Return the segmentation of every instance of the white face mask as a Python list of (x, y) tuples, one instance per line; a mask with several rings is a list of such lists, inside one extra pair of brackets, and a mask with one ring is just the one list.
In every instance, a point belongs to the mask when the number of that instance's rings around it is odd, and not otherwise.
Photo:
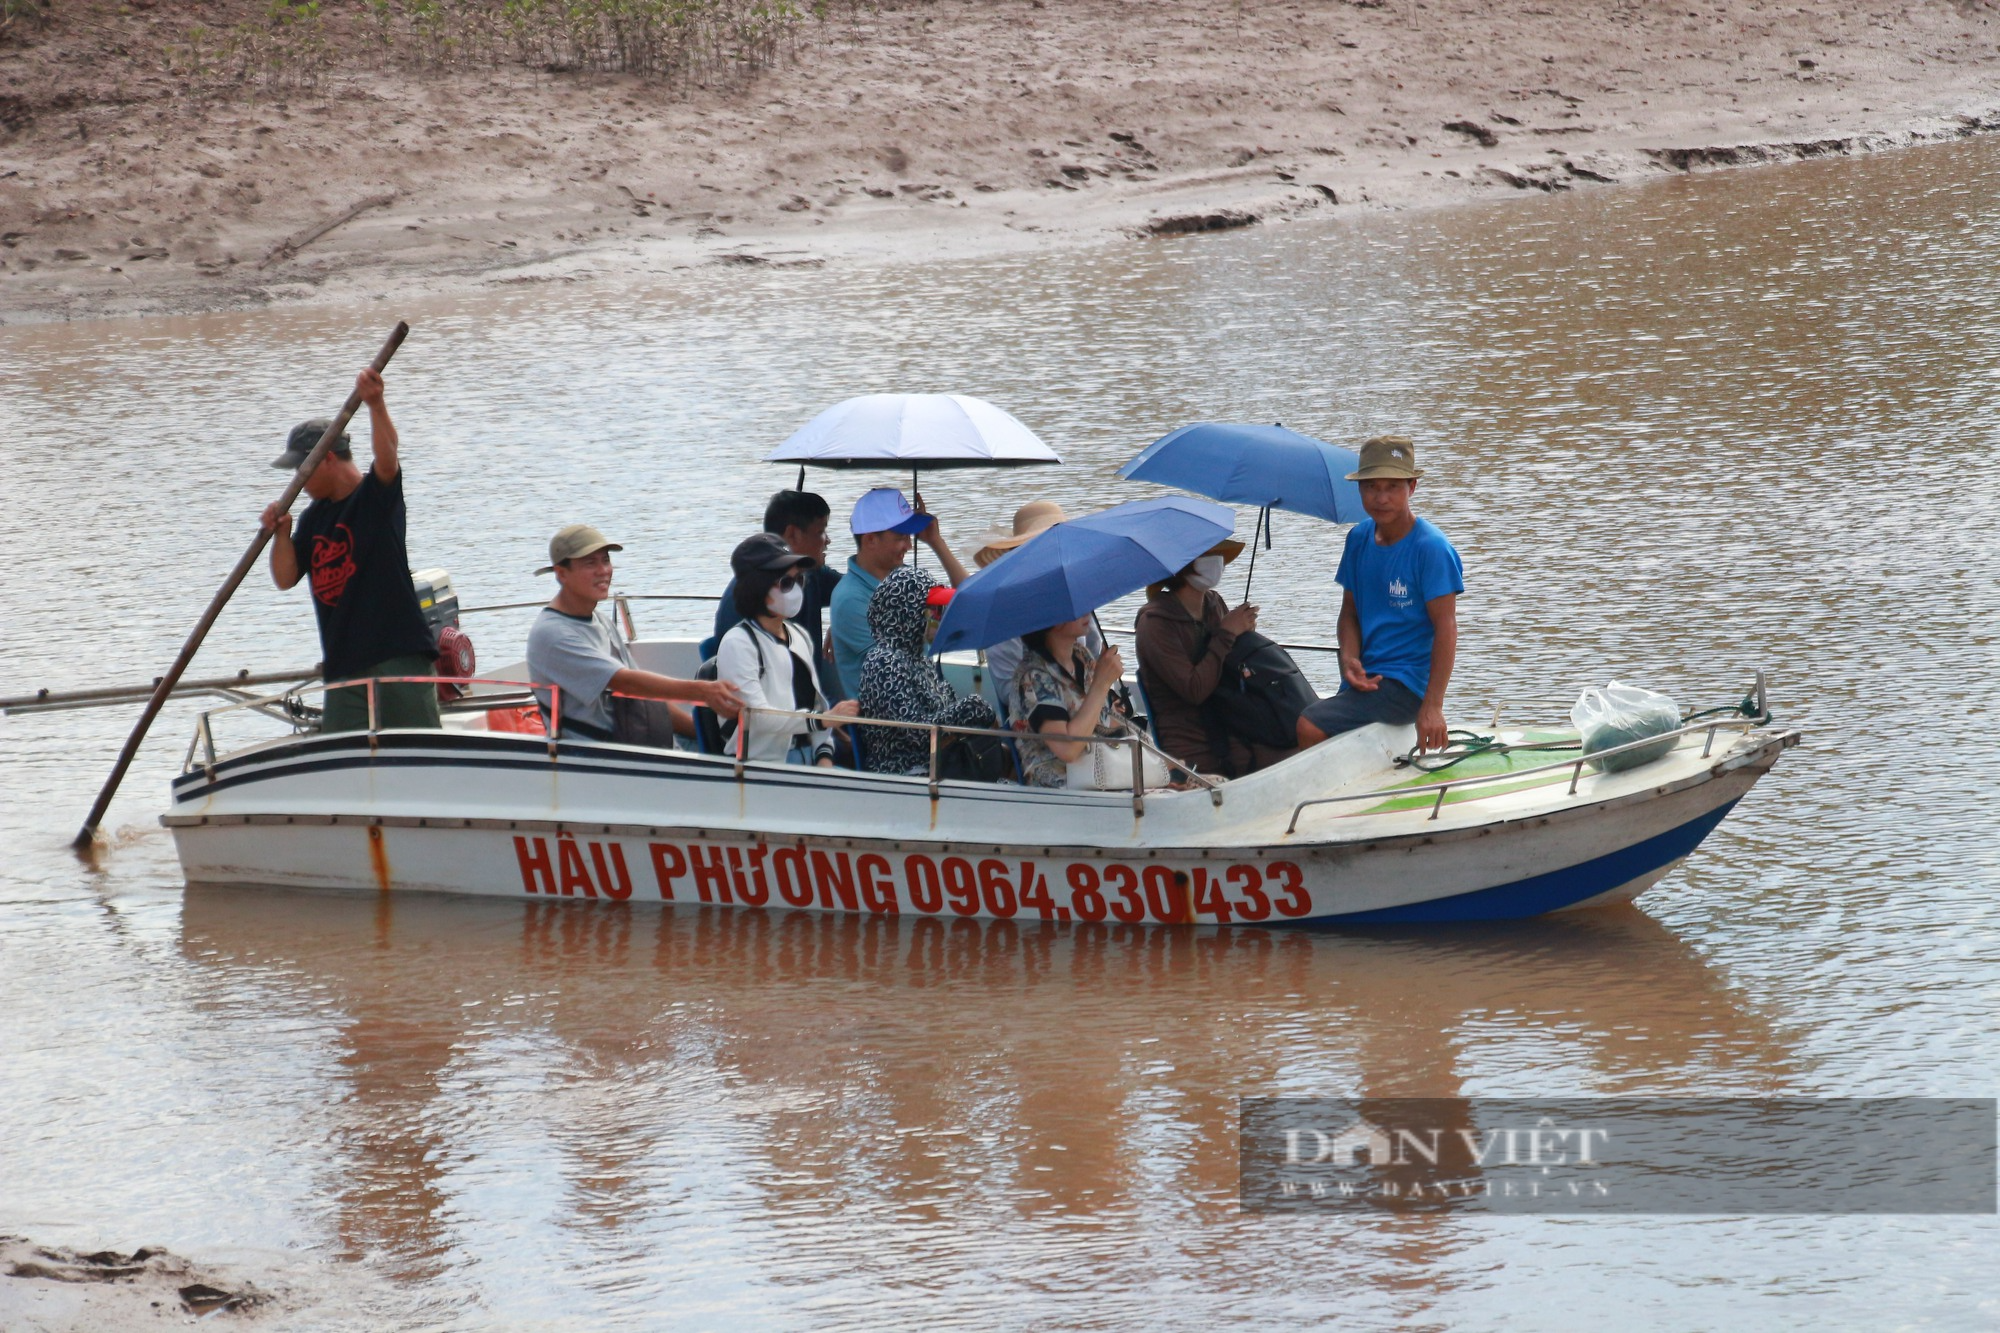
[(1184, 577), (1185, 584), (1199, 591), (1206, 591), (1216, 587), (1222, 576), (1225, 562), (1221, 556), (1212, 554), (1199, 557), (1193, 561)]
[(802, 585), (795, 584), (787, 589), (773, 587), (767, 598), (767, 608), (771, 613), (788, 620), (794, 617), (801, 611), (804, 601), (804, 591)]

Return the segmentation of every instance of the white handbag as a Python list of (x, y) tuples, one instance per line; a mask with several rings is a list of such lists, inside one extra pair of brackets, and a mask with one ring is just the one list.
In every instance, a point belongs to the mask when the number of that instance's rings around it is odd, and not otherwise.
[[(1115, 745), (1098, 743), (1089, 744), (1084, 755), (1067, 766), (1066, 788), (1076, 790), (1130, 790), (1132, 786), (1132, 752), (1138, 741)], [(1142, 756), (1141, 780), (1144, 788), (1149, 789), (1169, 786), (1171, 780), (1165, 761), (1152, 749), (1139, 746)]]

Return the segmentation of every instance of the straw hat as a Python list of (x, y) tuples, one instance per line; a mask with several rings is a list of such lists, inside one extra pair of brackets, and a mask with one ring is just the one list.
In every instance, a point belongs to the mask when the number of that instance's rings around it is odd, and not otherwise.
[(979, 537), (981, 545), (974, 555), (975, 564), (982, 567), (990, 564), (1001, 555), (1023, 544), (1035, 536), (1068, 518), (1062, 508), (1054, 501), (1036, 500), (1023, 505), (1015, 512), (1011, 529), (995, 527)]
[[(1202, 554), (1207, 555), (1221, 555), (1225, 566), (1233, 562), (1246, 548), (1245, 543), (1232, 538), (1226, 538)], [(1179, 579), (1178, 571), (1173, 578), (1149, 584), (1146, 589), (1146, 595), (1149, 600), (1164, 592)]]

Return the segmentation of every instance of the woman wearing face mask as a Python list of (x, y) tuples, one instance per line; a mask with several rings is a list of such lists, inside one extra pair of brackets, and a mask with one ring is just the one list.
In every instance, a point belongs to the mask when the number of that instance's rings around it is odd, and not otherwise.
[[(716, 650), (717, 679), (734, 685), (746, 706), (741, 725), (749, 728), (743, 758), (832, 767), (834, 742), (824, 723), (749, 711), (751, 709), (858, 714), (858, 707), (850, 700), (828, 709), (814, 665), (814, 647), (808, 633), (790, 621), (803, 607), (805, 587), (815, 561), (792, 551), (780, 536), (760, 532), (740, 543), (732, 554), (736, 609), (745, 618), (721, 637)], [(736, 754), (739, 742), (734, 727), (724, 729), (727, 753)]]
[(1136, 650), (1141, 681), (1160, 749), (1205, 774), (1245, 773), (1265, 767), (1291, 752), (1250, 744), (1238, 737), (1215, 735), (1230, 750), (1227, 755), (1217, 753), (1201, 708), (1221, 682), (1225, 661), (1238, 636), (1257, 627), (1258, 607), (1246, 603), (1230, 611), (1217, 589), (1225, 566), (1244, 549), (1241, 542), (1226, 539), (1162, 584), (1155, 585), (1136, 620)]

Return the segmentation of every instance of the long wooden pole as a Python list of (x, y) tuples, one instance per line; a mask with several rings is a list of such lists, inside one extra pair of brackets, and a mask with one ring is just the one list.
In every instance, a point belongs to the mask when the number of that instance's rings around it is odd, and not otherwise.
[[(103, 817), (150, 727), (194, 657), (216, 619), (262, 553), (272, 534), (260, 525), (258, 533), (213, 598), (185, 642), (171, 668), (161, 677), (72, 845), (80, 851), (94, 847)], [(277, 503), (281, 510), (288, 510), (335, 440), (339, 438), (361, 403), (358, 387), (348, 395), (344, 407), (298, 467)], [(382, 372), (409, 332), (407, 323), (399, 321), (370, 365), (378, 373)]]

